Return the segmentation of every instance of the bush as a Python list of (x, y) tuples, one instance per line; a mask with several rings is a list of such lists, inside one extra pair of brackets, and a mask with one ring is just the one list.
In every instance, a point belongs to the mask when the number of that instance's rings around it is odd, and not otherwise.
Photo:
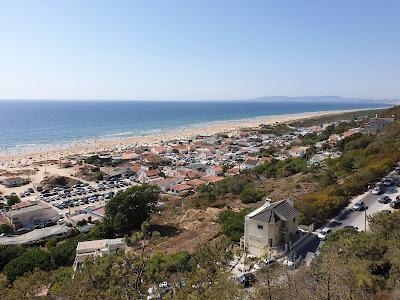
[(227, 210), (223, 211), (219, 214), (219, 222), (222, 226), (223, 231), (225, 235), (235, 242), (239, 242), (241, 237), (244, 235), (244, 220), (245, 216), (253, 209), (244, 209), (243, 211), (237, 212), (231, 210)]
[(263, 175), (267, 178), (283, 178), (288, 177), (301, 172), (305, 173), (309, 171), (308, 170), (307, 162), (305, 159), (297, 158), (289, 158), (281, 161), (275, 160), (270, 161), (272, 162), (267, 162), (263, 165), (255, 168), (253, 170), (254, 173)]
[(210, 202), (214, 202), (216, 199), (217, 194), (213, 185), (209, 185), (203, 184), (201, 185), (200, 185), (197, 191), (198, 197), (203, 200), (205, 200), (210, 203)]
[(262, 200), (262, 198), (264, 195), (265, 194), (261, 192), (256, 190), (254, 187), (247, 187), (240, 195), (241, 202), (246, 204), (249, 203), (254, 203)]
[(227, 177), (220, 181), (215, 184), (215, 190), (218, 195), (222, 195), (228, 193), (236, 194), (240, 194), (245, 188), (249, 183), (251, 181), (243, 174), (235, 176)]
[(186, 271), (190, 271), (190, 263), (191, 255), (187, 252), (180, 252), (169, 255), (164, 254), (159, 252), (154, 255), (146, 262), (145, 269), (145, 274), (150, 280), (158, 282), (166, 280), (171, 274), (178, 272), (182, 273)]
[(100, 172), (96, 172), (95, 175), (95, 179), (100, 181), (103, 180), (104, 175), (103, 172), (99, 171)]

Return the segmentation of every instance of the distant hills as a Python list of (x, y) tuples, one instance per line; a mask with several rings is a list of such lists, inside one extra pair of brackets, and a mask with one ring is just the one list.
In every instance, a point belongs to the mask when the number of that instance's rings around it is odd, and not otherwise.
[(332, 96), (326, 95), (328, 96), (300, 96), (296, 97), (282, 96), (271, 96), (261, 97), (248, 100), (252, 101), (269, 102), (341, 102), (339, 103), (348, 102), (356, 103), (358, 102), (367, 103), (365, 102), (372, 103), (377, 103), (375, 102), (384, 103), (396, 103), (396, 104), (400, 103), (400, 99), (371, 99), (355, 98), (351, 98), (336, 96)]

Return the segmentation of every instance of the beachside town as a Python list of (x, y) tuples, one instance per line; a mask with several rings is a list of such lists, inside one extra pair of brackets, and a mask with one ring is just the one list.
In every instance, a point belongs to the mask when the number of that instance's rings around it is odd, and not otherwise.
[[(213, 185), (226, 178), (248, 172), (273, 160), (281, 161), (290, 158), (301, 158), (306, 160), (308, 165), (316, 167), (323, 165), (325, 160), (339, 158), (341, 154), (336, 145), (342, 140), (355, 134), (372, 134), (393, 123), (395, 119), (374, 117), (367, 120), (362, 119), (350, 121), (360, 126), (348, 128), (342, 133), (329, 135), (326, 139), (310, 145), (304, 143), (304, 138), (311, 135), (320, 135), (330, 126), (351, 122), (343, 120), (308, 126), (285, 124), (262, 125), (233, 132), (223, 132), (215, 134), (199, 134), (189, 139), (173, 140), (152, 144), (138, 144), (121, 147), (109, 152), (95, 152), (60, 157), (56, 159), (31, 161), (15, 166), (3, 161), (0, 166), (1, 199), (0, 224), (7, 224), (12, 229), (0, 236), (0, 244), (32, 244), (66, 236), (74, 229), (87, 232), (104, 218), (106, 203), (115, 196), (133, 186), (148, 184), (158, 186), (161, 196), (156, 205), (159, 219), (163, 217), (163, 210), (172, 203), (177, 207), (184, 207), (185, 201), (206, 186)], [(247, 267), (245, 256), (237, 256), (232, 264), (232, 272), (240, 282), (247, 284), (252, 280), (252, 273), (260, 269), (260, 264), (269, 264), (280, 258), (289, 268), (295, 268), (301, 260), (308, 262), (316, 255), (319, 241), (323, 241), (330, 232), (338, 229), (325, 227), (318, 232), (311, 226), (301, 226), (299, 212), (293, 205), (292, 199), (264, 199), (257, 209), (246, 215), (243, 236), (240, 240), (240, 249), (247, 255), (264, 258), (268, 252), (269, 258)], [(73, 270), (78, 270), (88, 256), (102, 256), (128, 251), (127, 243), (121, 238), (78, 242)], [(209, 240), (218, 235), (218, 224), (214, 221), (211, 227), (201, 228), (199, 235), (187, 234), (185, 242), (178, 246), (178, 250), (191, 250), (199, 243)], [(171, 290), (166, 281), (151, 289), (147, 299), (155, 299)], [(357, 215), (352, 223), (341, 225), (357, 228), (362, 227), (363, 218)], [(359, 203), (364, 194), (350, 204)], [(213, 213), (210, 207), (203, 214)], [(195, 222), (187, 218), (186, 223)]]

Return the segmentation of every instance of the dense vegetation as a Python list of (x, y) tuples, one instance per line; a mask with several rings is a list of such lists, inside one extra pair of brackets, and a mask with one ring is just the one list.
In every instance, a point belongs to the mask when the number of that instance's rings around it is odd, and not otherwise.
[(252, 172), (257, 174), (262, 175), (267, 178), (282, 178), (290, 176), (301, 172), (306, 173), (308, 172), (309, 168), (305, 159), (297, 158), (288, 158), (284, 160), (273, 160), (255, 168)]
[(348, 203), (349, 199), (354, 196), (366, 191), (368, 185), (378, 181), (389, 172), (400, 159), (400, 124), (397, 122), (385, 128), (375, 136), (362, 134), (355, 134), (344, 139), (338, 146), (344, 153), (340, 158), (333, 160), (328, 160), (325, 168), (320, 170), (316, 177), (320, 185), (319, 193), (306, 195), (296, 201), (296, 206), (302, 212), (304, 224), (314, 223), (321, 224), (334, 215), (344, 206)]
[(70, 266), (73, 264), (77, 244), (81, 241), (102, 238), (109, 238), (126, 234), (130, 234), (132, 230), (139, 230), (144, 221), (147, 220), (154, 208), (154, 206), (159, 197), (159, 191), (157, 187), (148, 185), (135, 186), (116, 196), (106, 204), (106, 215), (103, 222), (95, 226), (92, 231), (86, 234), (81, 233), (59, 243), (54, 240), (48, 241), (45, 248), (14, 245), (0, 245), (0, 272), (3, 271), (9, 281), (12, 282), (17, 278), (27, 273), (37, 269), (47, 271), (57, 269), (64, 266)]
[(16, 280), (13, 287), (0, 286), (0, 299), (22, 299), (31, 298), (45, 287), (49, 286), (49, 295), (56, 298), (60, 297), (64, 299), (137, 299), (146, 298), (148, 287), (157, 282), (167, 281), (181, 287), (174, 292), (173, 299), (231, 299), (239, 296), (241, 292), (238, 287), (229, 278), (228, 270), (222, 268), (231, 258), (231, 252), (227, 250), (228, 243), (223, 242), (213, 245), (203, 245), (191, 254), (184, 252), (169, 255), (160, 253), (150, 256), (129, 254), (125, 256), (108, 256), (86, 262), (82, 271), (72, 276), (71, 269), (60, 268), (53, 272), (36, 271)]
[(157, 186), (144, 184), (132, 187), (112, 198), (106, 205), (106, 214), (102, 223), (98, 224), (94, 229), (95, 235), (105, 238), (112, 238), (126, 234), (130, 234), (131, 231), (140, 229), (143, 222), (149, 218), (155, 207), (155, 205), (159, 199), (159, 190)]

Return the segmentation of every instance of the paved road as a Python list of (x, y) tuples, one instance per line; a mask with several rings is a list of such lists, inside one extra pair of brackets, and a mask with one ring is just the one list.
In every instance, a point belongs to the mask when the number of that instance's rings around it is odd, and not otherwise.
[(321, 241), (317, 236), (317, 234), (313, 232), (314, 233), (309, 233), (305, 238), (292, 248), (292, 252), (296, 257), (300, 256), (304, 259), (306, 256), (308, 252), (310, 252), (315, 253), (317, 250), (319, 246)]
[[(359, 231), (360, 231), (369, 230), (368, 223), (368, 217), (383, 210), (388, 210), (393, 211), (389, 204), (383, 204), (378, 202), (379, 198), (383, 196), (388, 196), (394, 201), (400, 194), (400, 187), (393, 186), (388, 188), (384, 194), (380, 195), (374, 195), (369, 191), (353, 199), (347, 208), (343, 209), (341, 213), (329, 222), (326, 226), (329, 226), (334, 232), (347, 226), (352, 226), (357, 227)], [(292, 250), (296, 255), (305, 258), (308, 252), (315, 253), (324, 242), (320, 241), (316, 232), (310, 234), (305, 239), (295, 246)], [(351, 209), (354, 203), (360, 200), (364, 202), (368, 210), (362, 211), (355, 211)], [(367, 217), (367, 223), (365, 221)]]
[(383, 204), (378, 202), (379, 198), (383, 196), (389, 196), (393, 201), (400, 193), (400, 188), (394, 186), (389, 188), (383, 195), (375, 195), (370, 192), (365, 193), (364, 197), (360, 197), (364, 203), (367, 209), (363, 211), (355, 211), (347, 208), (332, 221), (329, 225), (334, 231), (342, 228), (346, 226), (352, 226), (357, 227), (359, 231), (369, 230), (368, 217), (383, 210), (388, 210), (393, 211), (389, 204)]
[(62, 225), (57, 225), (53, 226), (34, 230), (25, 234), (8, 237), (0, 237), (0, 244), (25, 244), (50, 238), (54, 236), (67, 234), (69, 230), (68, 226)]

